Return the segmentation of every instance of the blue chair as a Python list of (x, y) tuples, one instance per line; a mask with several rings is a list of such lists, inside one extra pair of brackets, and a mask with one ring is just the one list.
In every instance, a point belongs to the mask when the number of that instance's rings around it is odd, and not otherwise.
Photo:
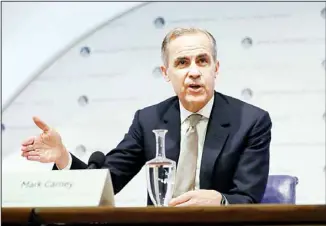
[(298, 183), (298, 178), (294, 176), (286, 175), (271, 175), (268, 177), (268, 181), (266, 189), (262, 200), (261, 203), (266, 204), (295, 204), (296, 202), (296, 186)]

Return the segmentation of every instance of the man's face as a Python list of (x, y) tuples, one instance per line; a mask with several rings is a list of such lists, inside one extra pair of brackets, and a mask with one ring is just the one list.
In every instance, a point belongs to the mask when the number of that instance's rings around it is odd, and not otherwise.
[(188, 34), (178, 37), (170, 42), (167, 49), (168, 55), (167, 66), (162, 66), (161, 69), (166, 80), (171, 82), (174, 90), (185, 108), (190, 111), (198, 111), (207, 103), (214, 94), (215, 82), (215, 78), (219, 67), (219, 63), (214, 61), (212, 54), (212, 50), (213, 46), (209, 37), (201, 33), (196, 33), (194, 34)]

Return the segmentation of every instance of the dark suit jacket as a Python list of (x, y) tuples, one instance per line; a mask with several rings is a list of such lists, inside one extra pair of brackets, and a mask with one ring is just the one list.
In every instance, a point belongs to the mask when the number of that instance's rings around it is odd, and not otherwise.
[[(269, 171), (269, 153), (272, 123), (268, 112), (234, 98), (215, 92), (215, 98), (207, 130), (200, 171), (200, 189), (213, 189), (223, 194), (230, 204), (247, 203), (259, 203), (263, 196), (267, 182)], [(153, 129), (167, 129), (166, 140), (166, 157), (178, 162), (180, 143), (180, 116), (179, 101), (177, 97), (172, 97), (160, 103), (137, 111), (128, 132), (117, 146), (107, 154), (104, 168), (110, 169), (114, 190), (116, 194), (137, 174), (148, 160), (155, 158), (156, 150)], [(86, 169), (86, 164), (72, 155), (72, 169)], [(148, 205), (152, 204), (148, 197)]]

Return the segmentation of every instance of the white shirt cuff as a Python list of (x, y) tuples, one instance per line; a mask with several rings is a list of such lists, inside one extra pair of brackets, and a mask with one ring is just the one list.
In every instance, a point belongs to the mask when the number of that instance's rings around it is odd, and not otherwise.
[(228, 201), (224, 195), (225, 200), (225, 204), (223, 205), (229, 205)]
[(70, 170), (72, 163), (72, 158), (70, 152), (69, 154), (68, 157), (69, 155), (69, 160), (67, 166), (65, 168), (61, 169), (57, 166), (58, 169), (61, 170)]

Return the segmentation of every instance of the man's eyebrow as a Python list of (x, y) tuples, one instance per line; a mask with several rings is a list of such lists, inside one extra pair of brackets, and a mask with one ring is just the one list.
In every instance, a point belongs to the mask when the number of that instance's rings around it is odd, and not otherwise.
[[(204, 53), (197, 55), (196, 58), (207, 58), (208, 57), (209, 59), (209, 55), (207, 53)], [(174, 61), (176, 62), (182, 60), (186, 60), (189, 58), (185, 56), (180, 56), (176, 58), (175, 59)]]
[(175, 60), (175, 61), (186, 60), (188, 58), (184, 56), (179, 56), (181, 57), (177, 57)]
[(208, 57), (210, 56), (206, 53), (202, 53), (204, 54), (200, 54), (195, 58), (199, 58)]

